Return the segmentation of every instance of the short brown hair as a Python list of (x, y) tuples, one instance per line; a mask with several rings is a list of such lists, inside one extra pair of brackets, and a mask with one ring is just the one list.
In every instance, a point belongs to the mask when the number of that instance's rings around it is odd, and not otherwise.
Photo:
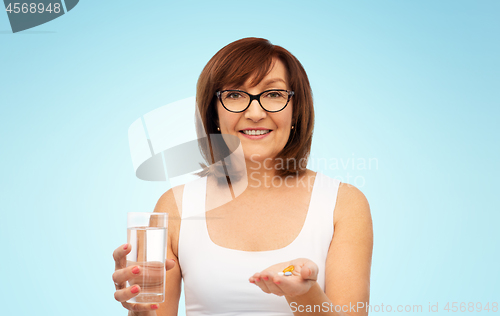
[[(197, 122), (197, 132), (201, 151), (204, 158), (210, 165), (210, 161), (217, 162), (229, 154), (232, 150), (220, 148), (216, 150), (219, 154), (214, 155), (213, 149), (210, 139), (210, 134), (221, 134), (217, 131), (218, 121), (216, 91), (221, 90), (224, 85), (232, 85), (241, 86), (249, 77), (254, 76), (251, 85), (256, 86), (271, 70), (274, 57), (283, 62), (287, 71), (287, 81), (290, 89), (294, 91), (292, 122), (294, 127), (284, 148), (274, 159), (281, 158), (283, 162), (294, 159), (295, 163), (291, 166), (284, 164), (285, 168), (276, 170), (276, 175), (283, 177), (296, 173), (301, 174), (306, 170), (307, 161), (310, 151), (314, 126), (314, 114), (312, 93), (307, 75), (300, 62), (287, 50), (279, 46), (271, 44), (268, 40), (260, 38), (243, 38), (227, 45), (217, 52), (205, 66), (198, 79), (196, 101), (202, 122)], [(203, 176), (212, 171), (219, 177), (225, 174), (202, 164), (204, 170), (197, 175)], [(202, 127), (208, 138), (204, 138)]]

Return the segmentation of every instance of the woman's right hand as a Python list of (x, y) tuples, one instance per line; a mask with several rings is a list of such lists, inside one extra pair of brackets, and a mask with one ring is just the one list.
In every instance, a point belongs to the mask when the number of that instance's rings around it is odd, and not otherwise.
[[(134, 265), (127, 267), (126, 255), (131, 251), (131, 247), (128, 243), (117, 248), (113, 253), (113, 257), (115, 261), (115, 271), (112, 276), (117, 291), (114, 294), (116, 300), (122, 303), (123, 306), (130, 311), (132, 311), (132, 315), (148, 315), (148, 312), (158, 309), (158, 304), (149, 304), (127, 303), (128, 300), (140, 294), (141, 288), (137, 284), (126, 288), (126, 281), (140, 276), (142, 272), (140, 267)], [(165, 260), (165, 266), (166, 270), (172, 269), (175, 265), (175, 260)]]

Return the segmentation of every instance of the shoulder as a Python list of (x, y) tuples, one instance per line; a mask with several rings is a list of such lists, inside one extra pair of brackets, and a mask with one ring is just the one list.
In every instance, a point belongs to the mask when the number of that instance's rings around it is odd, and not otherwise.
[(184, 185), (180, 185), (170, 189), (163, 194), (159, 199), (155, 207), (155, 212), (162, 212), (169, 213), (169, 217), (180, 217), (182, 213), (182, 198), (184, 189)]
[(169, 247), (177, 258), (178, 250), (178, 244), (181, 221), (182, 209), (182, 200), (184, 185), (180, 185), (170, 189), (163, 194), (159, 199), (155, 207), (154, 211), (159, 212), (168, 213), (168, 225)]
[(371, 222), (371, 218), (370, 207), (368, 201), (366, 197), (356, 186), (346, 183), (340, 182), (337, 195), (337, 202), (335, 207), (334, 216), (334, 224), (344, 221), (358, 219), (358, 221), (363, 220)]

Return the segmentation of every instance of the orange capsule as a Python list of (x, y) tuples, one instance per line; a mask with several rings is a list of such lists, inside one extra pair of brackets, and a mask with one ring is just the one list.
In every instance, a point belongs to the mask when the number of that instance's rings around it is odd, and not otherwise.
[(290, 266), (284, 269), (283, 271), (284, 273), (288, 272), (292, 272), (294, 270), (294, 266), (292, 265), (290, 265)]

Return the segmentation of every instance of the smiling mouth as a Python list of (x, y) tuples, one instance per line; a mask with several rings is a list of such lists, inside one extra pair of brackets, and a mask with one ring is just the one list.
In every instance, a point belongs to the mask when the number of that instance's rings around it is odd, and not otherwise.
[(258, 136), (267, 134), (271, 132), (273, 130), (241, 130), (240, 132), (246, 135), (254, 136)]

